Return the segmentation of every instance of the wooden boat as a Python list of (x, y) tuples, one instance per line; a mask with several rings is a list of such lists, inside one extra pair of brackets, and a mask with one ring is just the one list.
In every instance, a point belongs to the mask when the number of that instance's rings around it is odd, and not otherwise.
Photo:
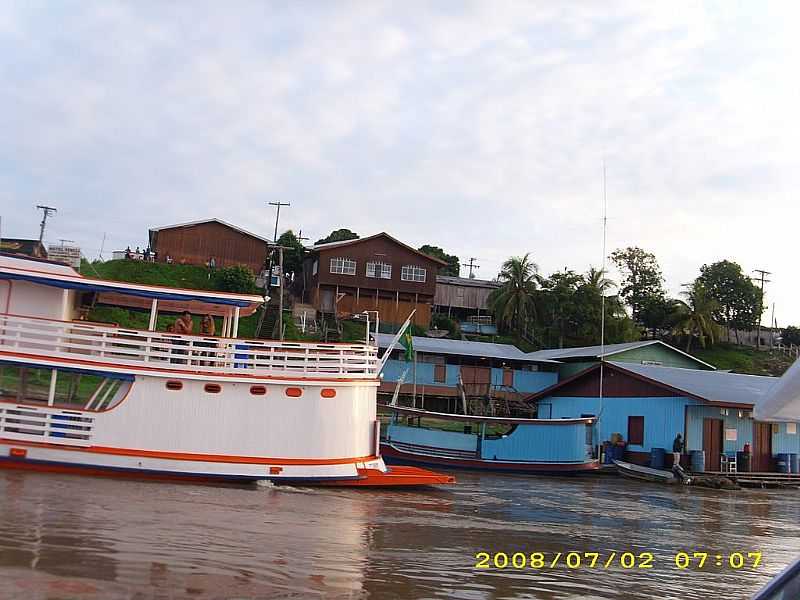
[(541, 474), (561, 474), (593, 471), (599, 468), (599, 461), (592, 457), (591, 436), (595, 418), (567, 419), (544, 419), (506, 418), (449, 414), (395, 406), (388, 406), (393, 415), (381, 444), (381, 454), (388, 462), (493, 471)]
[[(253, 313), (265, 300), (261, 296), (172, 288), (86, 278), (67, 265), (0, 253), (0, 468), (188, 480), (269, 480), (279, 483), (361, 486), (427, 485), (453, 482), (453, 478), (420, 469), (388, 469), (379, 453), (379, 425), (376, 414), (376, 394), (382, 364), (376, 347), (368, 344), (307, 343), (237, 339), (239, 317)], [(174, 314), (186, 311), (223, 317), (221, 337), (156, 332), (158, 310)], [(94, 302), (148, 310), (150, 318), (147, 331), (82, 320)]]
[(672, 472), (638, 465), (614, 459), (613, 462), (617, 468), (618, 473), (624, 477), (637, 480), (673, 484), (679, 481)]

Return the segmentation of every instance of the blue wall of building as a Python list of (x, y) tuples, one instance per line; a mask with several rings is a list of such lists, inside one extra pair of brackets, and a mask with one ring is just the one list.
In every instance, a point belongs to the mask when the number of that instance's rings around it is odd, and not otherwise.
[[(531, 393), (539, 391), (557, 383), (559, 374), (552, 372), (514, 370), (514, 387), (518, 392)], [(459, 365), (446, 365), (446, 375), (444, 383), (434, 381), (434, 364), (418, 362), (416, 369), (416, 380), (418, 385), (444, 386), (455, 387), (458, 383), (460, 369)], [(407, 368), (409, 370), (403, 383), (412, 383), (414, 379), (413, 364), (402, 360), (390, 359), (385, 366), (383, 371), (384, 381), (396, 382)], [(491, 379), (492, 384), (499, 386), (503, 384), (503, 369), (497, 368), (492, 368)]]
[[(602, 402), (602, 412), (599, 397), (550, 397), (540, 402), (540, 417), (573, 418), (585, 415), (599, 415), (595, 443), (601, 443), (610, 438), (613, 433), (619, 433), (628, 441), (628, 416), (644, 416), (644, 443), (640, 445), (629, 445), (628, 450), (636, 452), (648, 452), (653, 448), (663, 448), (670, 452), (676, 433), (684, 434), (684, 407), (688, 404), (695, 404), (694, 400), (683, 397), (659, 397), (605, 398)], [(547, 405), (552, 409), (548, 416)]]
[[(725, 439), (725, 432), (723, 432), (723, 452), (730, 452), (741, 451), (746, 443), (753, 445), (753, 419), (746, 416), (750, 409), (741, 409), (743, 416), (739, 417), (740, 409), (730, 408), (723, 409), (728, 413), (723, 415), (721, 408), (713, 406), (694, 406), (689, 408), (687, 428), (687, 450), (702, 450), (703, 418), (723, 419), (723, 429), (736, 429), (736, 441)], [(795, 423), (795, 434), (788, 433), (789, 423), (778, 423), (773, 425), (773, 431), (776, 427), (779, 432), (772, 435), (772, 451), (773, 455), (780, 453), (800, 453), (800, 428)]]

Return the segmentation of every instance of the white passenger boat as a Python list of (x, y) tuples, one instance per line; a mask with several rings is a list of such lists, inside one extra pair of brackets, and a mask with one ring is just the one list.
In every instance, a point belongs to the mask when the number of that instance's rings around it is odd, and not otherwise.
[[(259, 296), (171, 288), (85, 278), (68, 266), (14, 255), (0, 255), (0, 467), (20, 469), (158, 478), (252, 480), (330, 485), (423, 485), (453, 482), (453, 478), (414, 468), (387, 468), (379, 454), (379, 424), (376, 417), (376, 394), (380, 364), (375, 347), (364, 344), (304, 343), (237, 339), (239, 318), (253, 313), (265, 299)], [(159, 311), (178, 314), (181, 310), (223, 317), (223, 336), (178, 335), (155, 330)], [(135, 330), (80, 320), (94, 303), (140, 308), (150, 312), (149, 330)]]

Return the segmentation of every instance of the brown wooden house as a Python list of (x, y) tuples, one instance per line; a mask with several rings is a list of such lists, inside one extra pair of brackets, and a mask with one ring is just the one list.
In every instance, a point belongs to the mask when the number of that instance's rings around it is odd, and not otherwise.
[(424, 327), (429, 327), (438, 270), (447, 263), (418, 251), (383, 232), (366, 238), (317, 245), (305, 262), (304, 274), (307, 293), (311, 302), (320, 312), (344, 317), (367, 310), (378, 310), (382, 322), (400, 324), (416, 308), (414, 323)]
[(239, 265), (247, 266), (256, 274), (262, 270), (266, 260), (268, 240), (218, 219), (205, 220), (149, 229), (150, 248), (157, 253), (157, 262), (165, 262), (168, 256), (177, 264), (206, 265), (212, 256), (217, 268)]

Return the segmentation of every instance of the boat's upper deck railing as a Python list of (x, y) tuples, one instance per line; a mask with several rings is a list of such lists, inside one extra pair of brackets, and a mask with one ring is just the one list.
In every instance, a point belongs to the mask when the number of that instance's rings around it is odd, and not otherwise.
[(377, 348), (363, 344), (294, 342), (265, 340), (250, 340), (173, 334), (165, 332), (136, 330), (76, 321), (70, 322), (0, 314), (0, 355), (4, 352), (40, 355), (44, 358), (62, 358), (117, 366), (146, 367), (182, 371), (273, 376), (326, 377), (357, 379), (378, 377)]

